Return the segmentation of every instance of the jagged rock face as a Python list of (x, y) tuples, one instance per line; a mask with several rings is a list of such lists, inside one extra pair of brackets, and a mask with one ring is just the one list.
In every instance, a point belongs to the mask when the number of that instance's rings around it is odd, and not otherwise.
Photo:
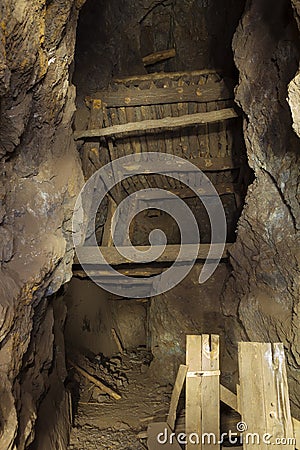
[(236, 32), (233, 44), (236, 64), (240, 72), (240, 81), (236, 93), (236, 97), (245, 114), (245, 136), (249, 162), (255, 173), (255, 181), (249, 189), (245, 208), (239, 223), (237, 241), (231, 258), (233, 272), (225, 293), (223, 309), (227, 315), (238, 317), (242, 326), (241, 330), (233, 335), (232, 330), (228, 330), (233, 342), (242, 339), (271, 342), (282, 341), (285, 346), (289, 369), (290, 389), (294, 413), (299, 415), (299, 388), (300, 342), (299, 240), (300, 219), (299, 200), (299, 140), (293, 129), (299, 134), (299, 75), (290, 83), (289, 100), (294, 120), (293, 125), (291, 113), (287, 100), (289, 84), (297, 72), (299, 61), (299, 33), (294, 15), (299, 21), (299, 2), (295, 2), (294, 12), (289, 1), (252, 0), (247, 3), (244, 15)]
[[(72, 137), (71, 123), (74, 110), (75, 88), (70, 84), (69, 73), (74, 51), (76, 25), (80, 1), (70, 0), (2, 0), (1, 5), (0, 50), (0, 90), (1, 98), (0, 153), (1, 176), (0, 187), (0, 260), (1, 265), (0, 286), (0, 376), (1, 396), (0, 413), (0, 449), (27, 448), (34, 438), (34, 428), (39, 404), (49, 388), (49, 380), (55, 369), (57, 357), (54, 328), (55, 321), (50, 296), (71, 277), (71, 263), (73, 255), (71, 240), (71, 219), (74, 202), (83, 180), (79, 161)], [(63, 368), (58, 376), (61, 388), (64, 377)]]

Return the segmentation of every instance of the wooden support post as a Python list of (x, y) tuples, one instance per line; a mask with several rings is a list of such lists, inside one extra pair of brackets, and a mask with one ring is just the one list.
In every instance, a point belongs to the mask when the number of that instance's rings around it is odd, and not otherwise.
[(185, 418), (186, 424), (186, 435), (189, 436), (194, 435), (200, 437), (200, 442), (195, 445), (190, 442), (186, 445), (186, 450), (201, 450), (201, 433), (202, 429), (201, 424), (202, 413), (201, 408), (202, 407), (201, 400), (201, 387), (202, 381), (201, 377), (191, 377), (189, 374), (193, 372), (200, 372), (202, 368), (201, 352), (202, 346), (202, 337), (197, 335), (187, 335), (186, 356), (186, 364), (188, 367), (189, 372), (187, 373), (186, 386), (186, 414)]
[[(270, 344), (260, 343), (244, 342), (239, 344), (240, 402), (242, 421), (246, 424), (247, 430), (243, 445), (244, 450), (266, 450), (270, 447), (270, 443), (274, 445), (281, 450), (286, 449), (291, 450), (295, 448), (295, 443), (291, 443), (290, 439), (293, 439), (293, 426), (290, 409), (285, 360), (283, 344)], [(253, 432), (253, 439), (248, 439), (246, 436)]]
[(188, 366), (188, 370), (186, 384), (186, 420), (187, 450), (201, 450), (211, 448), (220, 449), (220, 423), (219, 418), (220, 414), (219, 357), (219, 337), (216, 335), (204, 335), (202, 336), (187, 336), (187, 347), (186, 362)]
[(207, 438), (202, 445), (202, 450), (216, 449), (220, 449), (220, 382), (219, 359), (219, 335), (202, 335), (202, 369), (203, 373), (202, 382), (202, 436), (205, 433), (212, 433), (211, 438), (213, 443), (209, 443)]
[(112, 226), (112, 219), (117, 207), (117, 205), (113, 199), (109, 197), (108, 211), (103, 233), (102, 241), (102, 245), (106, 247), (110, 247), (113, 245)]
[(172, 393), (172, 394), (169, 411), (167, 421), (167, 423), (174, 432), (175, 426), (177, 409), (179, 400), (183, 387), (188, 369), (189, 368), (185, 365), (180, 365), (174, 387)]

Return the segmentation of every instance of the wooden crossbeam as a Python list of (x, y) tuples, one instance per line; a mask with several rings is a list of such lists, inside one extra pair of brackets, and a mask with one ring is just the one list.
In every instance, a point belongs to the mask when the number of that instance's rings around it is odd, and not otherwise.
[[(167, 191), (183, 199), (193, 198), (197, 195), (208, 196), (212, 196), (211, 190), (199, 189), (196, 192), (184, 186), (181, 188), (175, 189), (171, 189), (163, 190), (166, 194), (161, 190), (154, 194), (154, 192), (150, 200), (146, 192), (139, 195), (139, 199), (145, 201), (152, 200), (154, 195), (158, 199), (162, 199), (167, 198)], [(215, 189), (220, 196), (231, 194), (238, 194), (239, 190), (238, 185), (231, 183), (223, 183), (221, 184), (215, 185)]]
[(85, 138), (106, 137), (112, 136), (119, 139), (122, 135), (128, 136), (128, 134), (137, 134), (135, 133), (163, 130), (169, 130), (177, 128), (182, 128), (192, 126), (198, 126), (202, 124), (212, 123), (232, 119), (238, 117), (238, 115), (234, 108), (227, 108), (221, 110), (185, 115), (178, 117), (168, 117), (160, 119), (146, 120), (138, 122), (131, 122), (124, 124), (111, 126), (111, 127), (87, 130), (74, 132), (74, 139), (76, 140)]
[(152, 81), (159, 80), (168, 78), (170, 79), (174, 79), (186, 76), (191, 77), (220, 73), (222, 71), (215, 69), (203, 69), (201, 70), (190, 71), (170, 72), (157, 72), (149, 74), (131, 76), (123, 77), (117, 77), (113, 79), (113, 83), (119, 83), (123, 84), (132, 82), (134, 84), (135, 82)]
[(218, 82), (209, 82), (201, 86), (197, 85), (184, 86), (161, 88), (153, 88), (145, 90), (140, 90), (136, 88), (125, 88), (114, 91), (113, 90), (101, 91), (98, 95), (107, 108), (116, 107), (122, 107), (170, 104), (182, 102), (189, 102), (204, 103), (214, 101), (222, 101), (232, 99), (234, 98), (232, 82), (229, 86), (223, 81)]
[[(118, 252), (117, 248), (113, 247), (101, 247), (87, 246), (80, 249), (80, 260), (87, 264), (99, 266), (99, 249), (109, 265), (114, 266), (125, 264), (135, 264), (132, 260), (126, 258)], [(180, 248), (184, 248), (184, 256), (178, 260), (183, 263), (191, 261), (193, 258), (195, 244), (173, 245), (170, 244), (166, 246), (165, 250), (162, 255), (157, 258), (153, 263), (163, 263), (174, 262), (178, 255)], [(210, 248), (210, 244), (200, 244), (198, 252), (197, 260), (206, 260)], [(229, 257), (229, 252), (233, 244), (226, 244), (222, 256), (223, 259)], [(135, 246), (136, 253), (149, 250), (150, 247), (146, 246)], [(215, 249), (212, 259), (217, 258), (217, 251), (220, 247), (221, 244), (213, 244), (213, 248)], [(146, 259), (136, 264), (152, 264), (149, 262)], [(123, 247), (124, 251), (127, 247)], [(75, 263), (79, 263), (76, 260)]]
[[(176, 170), (174, 170), (174, 166), (173, 164), (170, 166), (167, 161), (162, 167), (163, 174), (185, 173), (197, 172), (199, 169), (205, 172), (232, 170), (239, 168), (241, 165), (240, 159), (231, 157), (196, 157), (188, 160), (177, 161), (176, 166)], [(123, 173), (128, 176), (132, 176), (142, 172), (143, 175), (147, 175), (153, 173), (157, 173), (157, 168), (149, 169), (145, 169), (145, 166), (143, 162), (137, 164), (123, 165)], [(192, 163), (195, 167), (187, 166), (186, 162)], [(148, 158), (147, 153), (145, 153), (145, 158)]]

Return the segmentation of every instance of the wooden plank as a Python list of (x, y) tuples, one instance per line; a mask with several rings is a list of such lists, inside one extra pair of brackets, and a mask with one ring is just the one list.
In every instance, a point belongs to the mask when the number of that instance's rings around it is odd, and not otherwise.
[(176, 52), (175, 48), (165, 50), (156, 52), (149, 54), (142, 58), (142, 59), (144, 66), (147, 66), (152, 65), (165, 60), (172, 58), (176, 56)]
[(282, 450), (285, 448), (291, 450), (295, 448), (295, 445), (285, 445), (275, 442), (275, 440), (284, 438), (289, 439), (293, 438), (293, 428), (290, 411), (284, 352), (282, 344), (271, 344), (247, 342), (241, 342), (239, 346), (240, 399), (240, 406), (242, 419), (247, 425), (247, 433), (255, 433), (257, 437), (254, 444), (250, 441), (244, 440), (243, 448), (246, 450), (251, 447), (251, 450), (263, 450), (269, 448), (268, 443), (263, 441), (263, 436), (267, 433), (271, 436), (270, 441), (278, 448)]
[(118, 271), (122, 275), (113, 274), (106, 270), (102, 268), (102, 269), (89, 270), (89, 275), (79, 267), (78, 269), (74, 263), (73, 270), (73, 276), (80, 278), (86, 279), (90, 276), (97, 278), (114, 278), (117, 282), (121, 275), (141, 277), (150, 277), (154, 275), (160, 274), (165, 269), (161, 267), (135, 267), (127, 269), (120, 268)]
[(211, 74), (218, 73), (222, 71), (215, 69), (204, 69), (202, 70), (191, 71), (171, 72), (158, 72), (149, 74), (114, 78), (113, 81), (115, 83), (119, 83), (123, 84), (127, 83), (131, 83), (146, 81), (158, 80), (170, 78), (171, 79), (177, 78), (185, 76), (191, 77), (196, 76)]
[[(187, 169), (185, 160), (181, 161), (178, 161), (176, 171), (176, 173), (185, 172), (198, 172), (198, 168), (199, 169), (205, 172), (223, 171), (228, 170), (232, 170), (236, 169), (240, 167), (240, 159), (234, 159), (231, 157), (218, 158), (202, 157), (198, 157), (186, 161), (193, 164), (195, 167), (194, 169), (192, 165), (188, 171)], [(146, 167), (142, 164), (132, 164), (128, 165), (124, 164), (125, 174), (130, 175), (139, 172), (145, 174), (150, 174), (156, 172), (157, 168), (153, 168), (153, 170), (144, 169)], [(175, 172), (172, 163), (172, 168), (167, 162), (161, 168), (162, 172), (166, 174)]]
[[(116, 203), (120, 203), (123, 198), (124, 200), (124, 193), (120, 184), (120, 183), (116, 184), (111, 191), (111, 195), (114, 200)], [(112, 161), (118, 157), (117, 151), (114, 146), (113, 140), (109, 138), (108, 140), (107, 138), (107, 142), (109, 153), (109, 157), (110, 161)], [(104, 107), (103, 110), (104, 126), (109, 126), (110, 122), (110, 117), (112, 121), (117, 119), (116, 118), (116, 113), (113, 115), (112, 111), (109, 119), (108, 111), (106, 107)], [(118, 178), (114, 175), (115, 180)]]
[(112, 228), (112, 219), (115, 212), (117, 208), (117, 205), (113, 199), (109, 198), (108, 211), (107, 216), (104, 227), (102, 241), (102, 245), (108, 247), (113, 245)]
[(220, 385), (220, 399), (223, 403), (227, 405), (234, 410), (238, 412), (239, 412), (238, 408), (237, 395), (233, 393), (223, 385)]
[(94, 376), (93, 376), (73, 362), (72, 361), (68, 361), (73, 368), (85, 378), (90, 382), (100, 388), (100, 390), (106, 393), (113, 398), (117, 400), (119, 400), (122, 398), (119, 394), (109, 387), (107, 386)]
[[(167, 198), (167, 192), (169, 192), (183, 199), (192, 198), (196, 197), (198, 194), (204, 196), (212, 196), (211, 190), (205, 190), (204, 188), (195, 190), (196, 192), (188, 188), (183, 186), (182, 188), (178, 189), (169, 189), (166, 191), (166, 195), (161, 191), (152, 194), (150, 201), (152, 202), (153, 196), (158, 199), (162, 199)], [(238, 185), (231, 183), (222, 183), (214, 186), (217, 192), (220, 196), (231, 194), (235, 194), (238, 190)], [(145, 201), (149, 201), (149, 194), (145, 193), (139, 195), (139, 199)]]
[(76, 140), (85, 138), (102, 137), (112, 137), (112, 136), (120, 138), (120, 136), (125, 135), (125, 137), (132, 133), (170, 129), (193, 126), (236, 118), (238, 115), (234, 108), (228, 108), (217, 111), (199, 113), (177, 117), (167, 117), (162, 119), (146, 120), (139, 122), (135, 122), (119, 125), (112, 126), (107, 128), (93, 129), (74, 132), (74, 139)]
[[(122, 256), (115, 247), (102, 247), (87, 246), (76, 250), (80, 252), (80, 258), (85, 264), (96, 265), (100, 266), (99, 261), (99, 249), (109, 265), (115, 266), (124, 264), (133, 263), (131, 259), (128, 259)], [(193, 259), (192, 255), (194, 255), (195, 244), (186, 244), (184, 245), (167, 245), (163, 254), (154, 261), (148, 262), (147, 259), (135, 264), (146, 264), (157, 263), (174, 262), (178, 255), (180, 248), (184, 248), (184, 256), (178, 260), (181, 262), (188, 262)], [(206, 260), (210, 248), (210, 244), (201, 244), (199, 247), (197, 260)], [(133, 256), (137, 256), (137, 253), (149, 250), (150, 247), (146, 246), (135, 246)], [(226, 244), (221, 258), (228, 258), (229, 254), (229, 251), (233, 244)], [(213, 244), (214, 254), (212, 255), (212, 259), (216, 258), (216, 252), (220, 247), (221, 244)], [(132, 253), (133, 249), (134, 248), (130, 247)], [(126, 247), (123, 247), (125, 252)]]
[[(185, 418), (186, 434), (188, 437), (195, 433), (200, 439), (200, 443), (192, 444), (189, 438), (186, 446), (186, 450), (201, 450), (202, 447), (201, 442), (201, 438), (202, 426), (201, 428), (202, 416), (201, 389), (202, 381), (202, 377), (189, 377), (187, 373), (186, 384), (186, 413)], [(202, 345), (202, 336), (198, 335), (187, 335), (186, 348), (186, 363), (189, 372), (196, 372), (201, 371), (202, 367), (201, 353)]]
[(188, 365), (180, 365), (174, 387), (172, 393), (169, 411), (168, 413), (167, 422), (170, 428), (174, 431), (175, 427), (177, 410), (178, 406), (179, 399), (182, 391), (188, 369)]
[(111, 90), (98, 92), (100, 93), (96, 95), (105, 103), (108, 108), (112, 107), (141, 106), (152, 105), (169, 104), (183, 102), (189, 103), (190, 102), (201, 103), (224, 100), (233, 99), (234, 97), (233, 90), (224, 83), (224, 81), (218, 82), (210, 82), (201, 86), (197, 86), (193, 85), (189, 86), (158, 88), (153, 88), (145, 90), (140, 90), (136, 88), (123, 88), (116, 91)]
[[(220, 387), (220, 397), (221, 401), (239, 413), (241, 411), (238, 400), (238, 396), (222, 385)], [(293, 430), (293, 435), (296, 442), (295, 446), (299, 450), (300, 450), (300, 421), (294, 418), (292, 418)], [(237, 393), (240, 390), (239, 385), (237, 387)]]
[(211, 436), (210, 443), (206, 438), (202, 444), (202, 450), (208, 450), (212, 448), (216, 450), (220, 448), (220, 382), (219, 357), (219, 335), (202, 335), (202, 370), (207, 376), (203, 376), (201, 389), (202, 407), (203, 411), (202, 416), (202, 437), (206, 433)]

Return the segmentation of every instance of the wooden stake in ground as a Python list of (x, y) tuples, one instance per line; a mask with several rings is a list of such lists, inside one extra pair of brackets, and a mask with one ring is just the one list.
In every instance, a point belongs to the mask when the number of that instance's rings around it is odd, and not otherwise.
[(74, 363), (70, 361), (69, 360), (70, 365), (80, 374), (85, 378), (103, 391), (116, 400), (120, 400), (121, 396), (113, 390), (105, 385), (99, 380), (93, 376), (91, 375), (85, 370), (80, 367)]

